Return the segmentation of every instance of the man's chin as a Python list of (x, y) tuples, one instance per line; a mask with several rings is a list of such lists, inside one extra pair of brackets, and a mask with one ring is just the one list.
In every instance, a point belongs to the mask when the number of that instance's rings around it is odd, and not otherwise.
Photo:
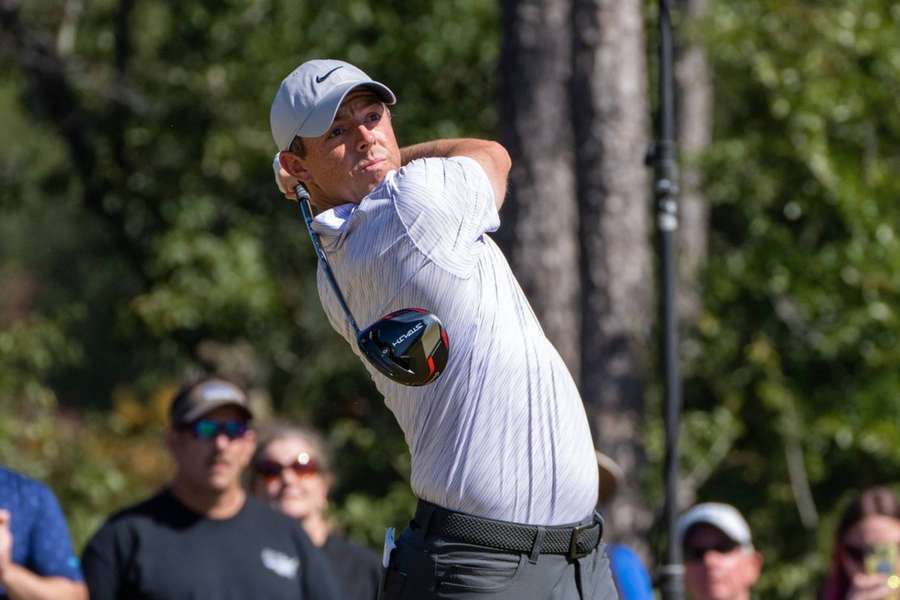
[(379, 185), (385, 178), (389, 172), (397, 170), (397, 167), (392, 164), (388, 159), (373, 166), (370, 170), (366, 170), (360, 173), (362, 181), (365, 181), (366, 189), (366, 194)]
[(368, 190), (369, 192), (376, 187), (383, 181), (387, 174), (392, 169), (387, 166), (383, 166), (376, 169), (367, 173), (369, 181), (370, 181)]
[(205, 483), (207, 488), (211, 491), (220, 493), (229, 490), (234, 484), (234, 478), (232, 475), (220, 472), (212, 472), (206, 479)]
[(729, 585), (725, 584), (717, 585), (714, 584), (707, 587), (705, 591), (706, 592), (705, 597), (710, 600), (725, 600), (734, 597), (733, 593)]

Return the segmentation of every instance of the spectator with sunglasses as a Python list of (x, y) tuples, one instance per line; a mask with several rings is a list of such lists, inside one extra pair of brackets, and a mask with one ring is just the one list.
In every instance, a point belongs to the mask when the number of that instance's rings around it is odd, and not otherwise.
[(304, 532), (294, 521), (247, 496), (240, 479), (254, 452), (256, 439), (250, 424), (252, 416), (246, 393), (232, 382), (219, 378), (205, 378), (181, 387), (172, 401), (166, 443), (175, 463), (175, 474), (169, 485), (152, 497), (111, 517), (89, 541), (81, 561), (92, 600), (107, 600), (133, 598), (195, 598), (242, 599), (247, 598), (325, 600), (340, 597), (324, 556), (313, 546)]
[(898, 560), (900, 553), (900, 499), (890, 488), (880, 486), (867, 489), (853, 499), (843, 512), (837, 528), (830, 566), (821, 595), (822, 600), (867, 600), (900, 599), (900, 578)]
[(677, 525), (678, 537), (682, 547), (685, 569), (685, 587), (691, 600), (750, 600), (752, 589), (759, 577), (763, 562), (762, 555), (754, 549), (750, 529), (745, 519), (734, 507), (726, 504), (710, 502), (696, 505), (681, 516)]
[(317, 432), (309, 428), (281, 424), (271, 428), (261, 440), (254, 457), (250, 485), (253, 494), (278, 510), (297, 520), (303, 527), (314, 545), (322, 549), (343, 588), (342, 600), (375, 600), (378, 595), (382, 573), (381, 559), (375, 552), (354, 543), (336, 532), (328, 514), (328, 495), (334, 479), (325, 442)]

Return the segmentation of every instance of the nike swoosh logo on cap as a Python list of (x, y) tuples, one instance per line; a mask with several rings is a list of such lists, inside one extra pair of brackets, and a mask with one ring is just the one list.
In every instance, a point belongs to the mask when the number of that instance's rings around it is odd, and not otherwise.
[(321, 83), (326, 80), (329, 76), (337, 70), (343, 67), (341, 66), (337, 66), (321, 76), (316, 76), (315, 80), (317, 84), (318, 83)]

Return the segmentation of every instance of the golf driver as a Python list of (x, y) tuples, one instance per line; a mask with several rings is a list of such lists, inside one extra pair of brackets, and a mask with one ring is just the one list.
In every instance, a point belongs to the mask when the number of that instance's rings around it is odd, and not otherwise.
[(295, 187), (296, 197), (313, 246), (328, 281), (347, 319), (356, 335), (358, 346), (371, 365), (387, 377), (403, 385), (414, 386), (425, 385), (435, 380), (445, 368), (449, 355), (448, 335), (438, 317), (422, 308), (405, 308), (386, 315), (362, 331), (358, 327), (334, 276), (320, 243), (319, 237), (313, 228), (309, 193), (301, 183)]

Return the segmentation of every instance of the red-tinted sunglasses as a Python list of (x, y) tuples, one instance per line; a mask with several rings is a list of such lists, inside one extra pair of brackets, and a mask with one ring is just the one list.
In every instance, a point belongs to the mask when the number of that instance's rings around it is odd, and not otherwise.
[(321, 471), (319, 463), (306, 452), (301, 452), (293, 462), (285, 465), (273, 460), (264, 460), (259, 462), (255, 465), (255, 469), (258, 474), (267, 479), (275, 479), (281, 477), (283, 470), (290, 469), (298, 476), (310, 476), (318, 473)]

